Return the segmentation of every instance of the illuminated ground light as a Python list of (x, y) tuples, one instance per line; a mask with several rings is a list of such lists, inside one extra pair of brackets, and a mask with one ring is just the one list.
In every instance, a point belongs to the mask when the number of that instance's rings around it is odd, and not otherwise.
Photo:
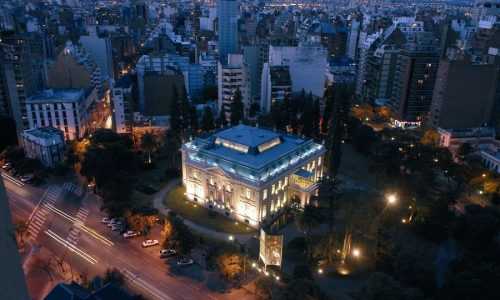
[(348, 275), (350, 274), (349, 270), (344, 267), (339, 267), (338, 269), (338, 273), (340, 273), (342, 275)]
[(323, 274), (323, 269), (319, 268), (321, 269), (318, 269), (318, 273), (320, 274)]

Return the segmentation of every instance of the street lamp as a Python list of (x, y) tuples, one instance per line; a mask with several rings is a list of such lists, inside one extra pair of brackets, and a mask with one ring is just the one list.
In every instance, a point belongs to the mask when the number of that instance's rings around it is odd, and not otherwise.
[(354, 257), (359, 257), (360, 255), (360, 250), (358, 249), (354, 249), (352, 254), (353, 254)]
[(389, 205), (392, 205), (396, 203), (397, 199), (395, 195), (393, 194), (391, 194), (387, 196), (387, 201)]

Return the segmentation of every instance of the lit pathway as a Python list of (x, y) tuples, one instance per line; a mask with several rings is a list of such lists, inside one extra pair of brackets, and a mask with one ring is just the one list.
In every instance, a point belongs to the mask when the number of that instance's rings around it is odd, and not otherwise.
[[(170, 190), (180, 183), (180, 178), (176, 178), (178, 179), (173, 179), (167, 183), (167, 185), (160, 190), (154, 197), (153, 201), (153, 205), (162, 215), (168, 216), (169, 209), (164, 206), (163, 201)], [(199, 233), (210, 237), (215, 239), (224, 240), (228, 241), (230, 234), (226, 233), (207, 228), (200, 224), (195, 223), (178, 215), (179, 218), (183, 219), (184, 223), (192, 230)], [(232, 236), (240, 242), (245, 242), (251, 239), (254, 234), (233, 234)]]

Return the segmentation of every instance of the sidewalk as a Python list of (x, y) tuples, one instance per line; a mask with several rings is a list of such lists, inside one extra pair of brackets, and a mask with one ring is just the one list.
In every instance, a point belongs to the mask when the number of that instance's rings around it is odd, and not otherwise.
[[(230, 234), (222, 232), (207, 228), (202, 225), (193, 222), (179, 216), (178, 217), (182, 219), (187, 226), (192, 230), (196, 232), (207, 236), (216, 239), (226, 241), (229, 239), (229, 236), (233, 236), (237, 241), (242, 242), (247, 242), (252, 239), (253, 234)], [(153, 202), (153, 206), (163, 215), (168, 216), (170, 209), (166, 208), (163, 201), (170, 190), (180, 183), (180, 178), (169, 180), (169, 182), (154, 196)]]

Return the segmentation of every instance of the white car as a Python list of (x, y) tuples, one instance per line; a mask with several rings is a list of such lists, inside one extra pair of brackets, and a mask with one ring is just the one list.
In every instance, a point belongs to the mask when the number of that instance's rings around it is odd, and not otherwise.
[(26, 175), (20, 176), (21, 183), (22, 182), (26, 182), (32, 179), (35, 176), (32, 174), (28, 174), (30, 175)]
[(105, 217), (103, 219), (102, 217), (101, 223), (104, 224), (109, 224), (111, 220), (109, 219), (111, 218)]
[(3, 167), (1, 168), (5, 170), (10, 168), (11, 164), (10, 163), (6, 163), (2, 166)]
[(194, 263), (192, 259), (187, 259), (183, 258), (185, 259), (179, 259), (177, 263), (177, 264), (179, 267), (188, 266), (192, 265)]
[(123, 237), (128, 238), (136, 236), (138, 236), (141, 234), (138, 232), (130, 231), (126, 231), (128, 232), (123, 233)]
[(156, 245), (160, 244), (159, 243), (159, 241), (157, 240), (147, 240), (143, 242), (142, 245), (144, 247), (148, 247)]
[(166, 258), (172, 256), (174, 256), (178, 253), (175, 250), (171, 249), (162, 249), (161, 251), (160, 249), (159, 257), (162, 258)]
[(111, 227), (117, 225), (121, 225), (122, 223), (122, 222), (116, 219), (111, 219), (109, 223), (108, 222), (108, 227)]

